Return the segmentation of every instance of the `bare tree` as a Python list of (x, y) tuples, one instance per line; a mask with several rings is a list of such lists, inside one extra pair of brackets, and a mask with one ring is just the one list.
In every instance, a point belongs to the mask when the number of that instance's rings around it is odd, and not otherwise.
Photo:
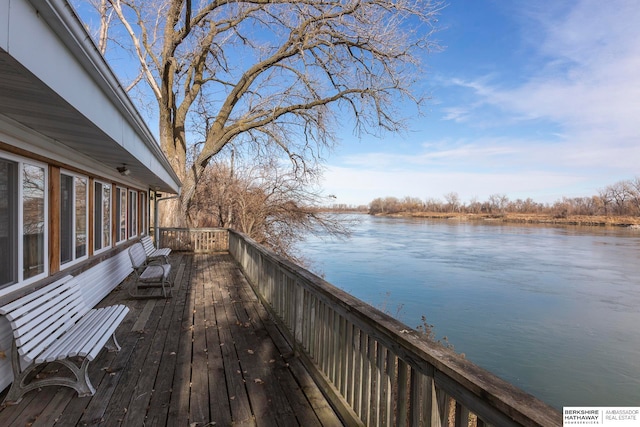
[(629, 181), (629, 186), (628, 186), (630, 194), (630, 203), (634, 206), (634, 210), (633, 214), (640, 215), (640, 177), (635, 177), (633, 180)]
[(293, 244), (300, 240), (300, 236), (315, 233), (342, 237), (347, 236), (352, 222), (336, 215), (321, 211), (319, 207), (325, 205), (329, 198), (322, 196), (320, 191), (316, 190), (317, 183), (304, 180), (287, 169), (283, 169), (276, 161), (269, 159), (260, 162), (237, 159), (233, 165), (230, 160), (217, 157), (203, 174), (196, 191), (191, 214), (195, 226), (212, 226), (233, 228), (246, 234), (261, 244), (269, 247), (277, 253), (297, 262), (302, 262), (291, 251)]
[[(347, 113), (352, 118), (357, 132), (400, 131), (404, 126), (403, 116), (395, 109), (399, 102), (408, 101), (420, 106), (424, 99), (412, 91), (414, 81), (425, 76), (420, 72), (421, 56), (431, 48), (432, 25), (440, 5), (436, 0), (307, 0), (301, 1), (269, 0), (193, 2), (189, 0), (108, 0), (110, 8), (99, 13), (115, 13), (129, 40), (117, 39), (118, 44), (129, 49), (138, 60), (142, 78), (148, 85), (158, 105), (160, 143), (183, 184), (180, 212), (185, 221), (198, 183), (211, 159), (228, 144), (242, 142), (279, 148), (280, 154), (289, 158), (293, 170), (300, 175), (322, 158), (323, 149), (333, 146), (335, 128)], [(194, 134), (201, 134), (204, 142), (192, 164), (187, 163), (188, 142)], [(101, 20), (106, 25), (113, 21)]]
[(491, 212), (493, 213), (497, 210), (501, 214), (503, 214), (507, 205), (509, 201), (507, 195), (503, 194), (493, 194), (489, 196), (489, 201)]
[(451, 212), (455, 212), (459, 210), (460, 204), (460, 199), (458, 193), (454, 192), (450, 192), (444, 195), (445, 201), (446, 201), (448, 206), (448, 210)]

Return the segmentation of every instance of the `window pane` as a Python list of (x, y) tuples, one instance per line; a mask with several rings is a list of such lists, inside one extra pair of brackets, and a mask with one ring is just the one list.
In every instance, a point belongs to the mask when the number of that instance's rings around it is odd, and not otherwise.
[(94, 188), (94, 228), (93, 232), (94, 236), (94, 250), (98, 250), (102, 248), (102, 226), (103, 222), (102, 213), (102, 209), (103, 187), (101, 183), (95, 181)]
[(107, 247), (111, 245), (111, 209), (111, 190), (109, 186), (104, 186), (103, 191), (103, 221), (102, 225), (103, 229), (103, 247)]
[(60, 262), (65, 263), (72, 260), (73, 234), (73, 176), (61, 175), (60, 215)]
[(11, 284), (17, 282), (17, 261), (16, 257), (17, 249), (17, 241), (16, 237), (17, 225), (17, 207), (16, 202), (17, 186), (16, 182), (17, 166), (15, 163), (6, 161), (0, 159), (0, 286)]
[(87, 253), (87, 182), (85, 178), (75, 177), (75, 240), (75, 259), (85, 256)]
[(118, 189), (119, 199), (120, 203), (119, 204), (119, 241), (126, 240), (127, 236), (126, 222), (127, 218), (127, 197), (126, 190), (122, 189)]
[(24, 246), (23, 251), (23, 278), (25, 279), (33, 277), (45, 271), (44, 248), (45, 234), (45, 172), (44, 168), (25, 164), (23, 168), (23, 239)]
[(147, 210), (146, 193), (141, 192), (140, 195), (140, 215), (141, 219), (140, 224), (140, 234), (143, 235), (147, 233)]
[(137, 192), (129, 191), (129, 208), (128, 212), (129, 230), (129, 236), (131, 237), (137, 235)]

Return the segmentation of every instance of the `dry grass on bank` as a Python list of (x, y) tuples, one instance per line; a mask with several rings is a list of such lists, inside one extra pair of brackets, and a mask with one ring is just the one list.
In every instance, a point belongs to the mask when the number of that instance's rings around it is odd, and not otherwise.
[(450, 219), (476, 221), (491, 221), (511, 223), (552, 224), (593, 226), (611, 226), (630, 227), (628, 226), (640, 227), (640, 217), (622, 216), (591, 216), (571, 215), (564, 217), (555, 217), (551, 215), (543, 214), (520, 214), (516, 213), (494, 214), (443, 213), (435, 212), (405, 212), (386, 216), (401, 217), (414, 217), (438, 219)]

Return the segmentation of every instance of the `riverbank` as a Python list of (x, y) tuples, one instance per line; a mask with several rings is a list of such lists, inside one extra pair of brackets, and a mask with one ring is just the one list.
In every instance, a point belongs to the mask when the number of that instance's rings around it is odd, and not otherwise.
[(556, 217), (551, 215), (539, 214), (520, 214), (516, 213), (494, 214), (446, 213), (434, 212), (403, 212), (391, 214), (378, 214), (375, 216), (424, 218), (469, 221), (492, 221), (510, 223), (517, 223), (540, 224), (563, 225), (601, 226), (631, 227), (640, 229), (640, 217), (620, 216), (580, 216), (576, 215), (563, 217)]

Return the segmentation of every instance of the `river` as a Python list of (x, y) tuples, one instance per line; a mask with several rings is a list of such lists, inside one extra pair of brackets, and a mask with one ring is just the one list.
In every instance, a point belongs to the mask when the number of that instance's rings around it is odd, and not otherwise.
[(446, 337), (455, 350), (475, 363), (559, 409), (565, 406), (640, 406), (640, 231), (625, 228), (521, 225), (506, 225), (502, 223), (377, 217), (358, 215), (359, 223), (354, 227), (352, 237), (346, 240), (333, 240), (309, 236), (298, 250), (311, 261), (311, 270), (323, 276), (326, 280), (415, 328), (424, 315), (438, 338)]

